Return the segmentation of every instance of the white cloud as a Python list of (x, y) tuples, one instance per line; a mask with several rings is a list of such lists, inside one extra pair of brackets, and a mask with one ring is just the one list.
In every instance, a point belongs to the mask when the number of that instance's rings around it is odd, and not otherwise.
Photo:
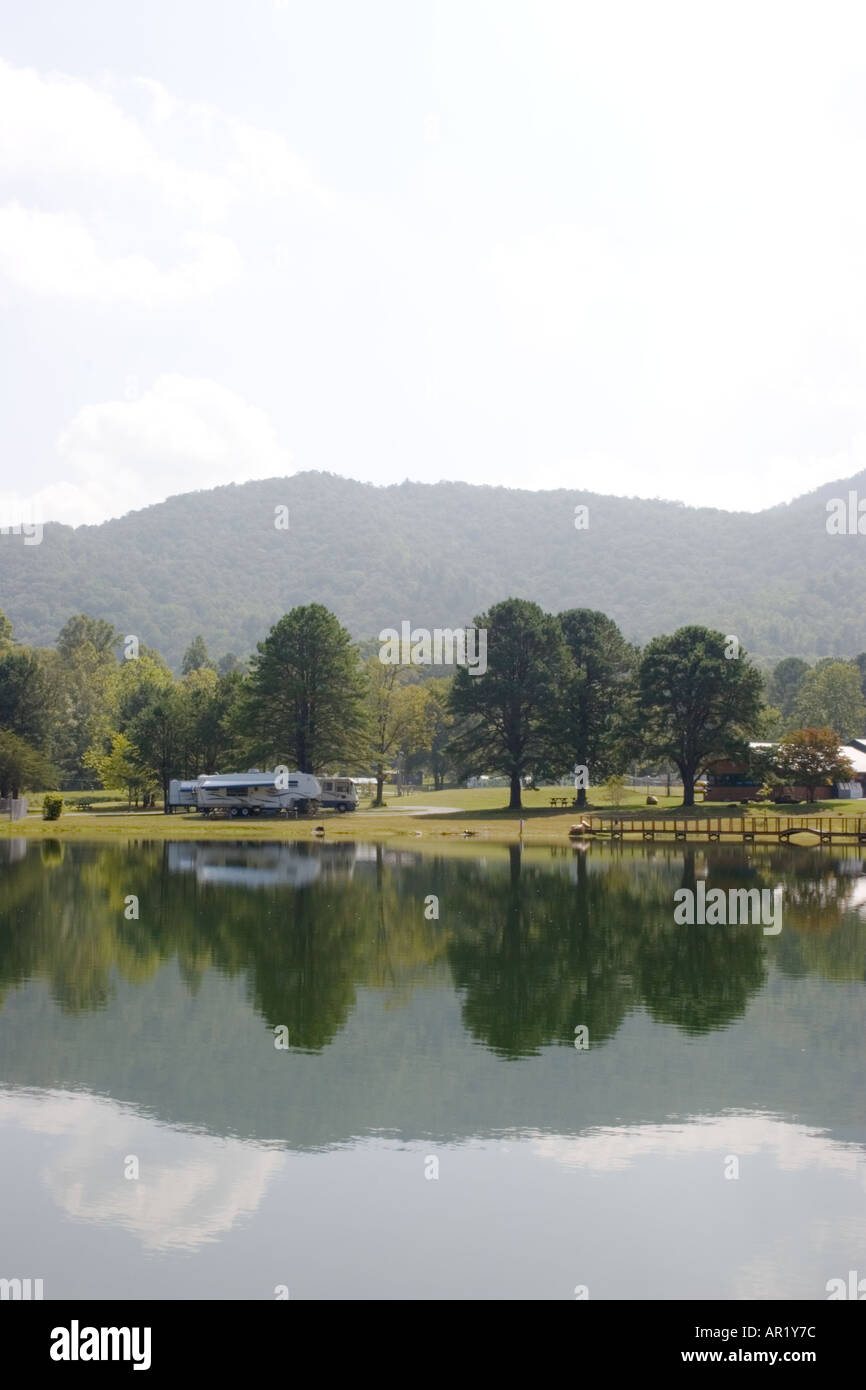
[[(0, 173), (14, 197), (0, 209), (0, 277), (21, 292), (106, 306), (160, 308), (212, 294), (238, 277), (243, 265), (240, 251), (223, 226), (234, 216), (285, 198), (317, 211), (333, 201), (282, 134), (238, 120), (206, 104), (180, 101), (156, 80), (141, 78), (114, 84), (114, 90), (75, 78), (13, 66), (0, 60)], [(144, 93), (147, 108), (139, 115), (121, 105), (121, 96), (132, 106)], [(155, 262), (152, 243), (167, 247), (168, 266)]]
[[(100, 195), (106, 185), (139, 188), (143, 182), (156, 197), (177, 211), (207, 222), (223, 219), (236, 192), (224, 175), (186, 166), (162, 154), (141, 124), (127, 114), (109, 93), (85, 81), (58, 74), (43, 75), (30, 68), (18, 69), (0, 60), (0, 171), (7, 178), (25, 178), (51, 195), (51, 180), (63, 180), (56, 197), (69, 190), (70, 181), (89, 184)], [(174, 108), (168, 94), (157, 84), (149, 84), (158, 124), (165, 121)]]
[[(221, 1139), (170, 1129), (108, 1099), (48, 1090), (37, 1095), (0, 1094), (0, 1120), (11, 1127), (54, 1138), (40, 1169), (40, 1177), (49, 1196), (72, 1221), (115, 1227), (133, 1234), (147, 1251), (195, 1251), (203, 1245), (223, 1238), (237, 1223), (258, 1210), (271, 1182), (285, 1166), (285, 1158), (279, 1151), (232, 1138)], [(150, 1155), (136, 1180), (123, 1178), (126, 1155)]]
[(597, 350), (598, 338), (610, 316), (611, 302), (621, 300), (625, 292), (623, 269), (601, 233), (576, 225), (561, 224), (522, 237), (516, 244), (499, 243), (491, 250), (486, 267), (502, 306), (518, 335), (557, 341), (561, 344), (582, 342), (587, 350)]
[[(327, 60), (333, 41), (324, 20), (273, 33), (275, 63), (285, 63), (286, 82), (259, 91), (260, 73), (239, 58), (249, 34), (206, 26), (196, 43), (194, 80), (169, 25), (161, 35), (171, 68), (130, 77), (126, 42), (104, 35), (102, 78), (0, 63), (0, 173), (7, 189), (0, 212), (0, 279), (15, 311), (38, 298), (40, 357), (12, 408), (14, 430), (39, 468), (59, 420), (30, 407), (46, 371), (62, 384), (56, 399), (88, 401), (110, 381), (126, 315), (152, 372), (212, 362), (214, 314), (196, 315), (196, 306), (231, 283), (244, 288), (219, 300), (219, 331), (230, 340), (256, 320), (244, 353), (244, 375), (274, 413), (282, 407), (278, 353), (296, 379), (297, 439), (315, 441), (316, 461), (375, 482), (449, 475), (476, 482), (579, 487), (734, 508), (767, 506), (859, 467), (866, 424), (862, 387), (866, 363), (866, 114), (863, 6), (826, 0), (819, 24), (804, 6), (731, 0), (724, 14), (680, 0), (612, 0), (607, 6), (540, 0), (530, 11), (501, 6), (482, 27), (436, 23), (432, 61), (407, 53), (397, 87), (374, 91), (378, 63), (395, 67), (382, 36), (361, 28), (346, 72)], [(80, 358), (69, 358), (71, 308), (119, 313), (75, 316)], [(192, 307), (173, 316), (171, 340), (149, 308)], [(52, 299), (62, 331), (51, 334)], [(305, 149), (292, 145), (302, 120)], [(357, 449), (358, 430), (376, 447)]]
[(114, 255), (102, 252), (92, 234), (75, 214), (38, 212), (13, 205), (0, 209), (0, 281), (38, 296), (154, 310), (209, 295), (238, 279), (243, 267), (235, 244), (226, 236), (194, 231), (183, 233), (179, 241), (187, 257), (169, 268), (160, 267), (149, 257), (138, 254)]
[(292, 465), (288, 450), (280, 445), (267, 415), (235, 393), (211, 380), (169, 375), (161, 377), (136, 400), (95, 403), (79, 411), (57, 441), (63, 480), (28, 495), (0, 492), (0, 511), (5, 516), (17, 514), (43, 522), (60, 519), (71, 525), (90, 524), (159, 502), (170, 495), (259, 478), (287, 475)]
[(853, 1179), (866, 1192), (866, 1159), (858, 1145), (833, 1138), (822, 1130), (781, 1120), (771, 1115), (732, 1113), (716, 1116), (697, 1116), (684, 1123), (596, 1128), (580, 1136), (540, 1136), (533, 1145), (536, 1154), (560, 1164), (600, 1171), (624, 1170), (649, 1155), (664, 1154), (667, 1159), (697, 1155), (752, 1155), (769, 1152), (781, 1172), (795, 1172), (814, 1167), (837, 1171)]
[(297, 194), (310, 203), (326, 206), (334, 205), (333, 195), (316, 181), (306, 162), (292, 150), (284, 136), (274, 131), (232, 120), (226, 124), (233, 154), (227, 166), (229, 176), (237, 189), (264, 198), (276, 198), (286, 193)]

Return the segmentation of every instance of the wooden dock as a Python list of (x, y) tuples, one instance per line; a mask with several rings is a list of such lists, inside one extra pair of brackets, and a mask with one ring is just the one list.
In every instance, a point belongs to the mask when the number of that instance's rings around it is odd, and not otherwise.
[(757, 840), (787, 843), (795, 836), (809, 836), (821, 843), (866, 843), (866, 817), (805, 816), (801, 817), (766, 815), (739, 819), (727, 817), (700, 817), (653, 819), (638, 817), (608, 817), (591, 814), (584, 817), (585, 826), (571, 828), (570, 835), (574, 838), (592, 835), (621, 839), (627, 836), (635, 836), (647, 841), (664, 838), (679, 840), (696, 839), (723, 842), (753, 842)]

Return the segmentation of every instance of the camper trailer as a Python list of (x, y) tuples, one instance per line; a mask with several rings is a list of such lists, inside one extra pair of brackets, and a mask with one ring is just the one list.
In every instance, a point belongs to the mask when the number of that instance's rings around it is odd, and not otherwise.
[(193, 810), (197, 810), (196, 789), (196, 781), (184, 781), (176, 779), (172, 779), (169, 784), (169, 797), (168, 806), (170, 810), (180, 807)]
[(341, 812), (357, 810), (358, 804), (358, 795), (353, 780), (348, 778), (323, 776), (319, 779), (321, 786), (320, 806), (333, 808)]
[[(205, 816), (225, 814), (234, 818), (241, 817), (316, 812), (320, 802), (321, 790), (319, 782), (312, 775), (299, 772), (289, 772), (287, 777), (270, 772), (251, 769), (245, 773), (202, 775), (193, 784), (197, 810)], [(178, 795), (183, 796), (185, 783), (178, 783)], [(186, 804), (181, 800), (175, 804)]]
[(177, 843), (168, 845), (168, 869), (170, 873), (194, 873), (198, 884), (213, 886), (228, 886), (252, 889), (280, 887), (299, 888), (314, 882), (321, 872), (321, 857), (316, 846), (291, 847), (280, 843), (264, 845), (254, 843), (243, 845), (224, 841), (204, 843)]

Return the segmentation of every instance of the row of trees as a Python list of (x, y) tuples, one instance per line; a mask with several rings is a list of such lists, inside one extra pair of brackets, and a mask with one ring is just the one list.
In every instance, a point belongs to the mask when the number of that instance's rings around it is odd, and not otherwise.
[(780, 734), (806, 726), (833, 728), (843, 741), (860, 735), (866, 727), (866, 653), (861, 653), (850, 662), (826, 657), (811, 667), (800, 658), (785, 658), (776, 665), (767, 683), (768, 702), (778, 714), (775, 724)]
[[(721, 633), (693, 625), (654, 639), (640, 652), (605, 614), (584, 608), (551, 615), (532, 602), (512, 597), (476, 617), (475, 625), (487, 632), (487, 670), (479, 675), (462, 666), (447, 676), (432, 674), (439, 668), (385, 664), (374, 642), (358, 648), (333, 613), (317, 603), (295, 608), (276, 623), (246, 666), (231, 654), (214, 663), (201, 636), (189, 646), (178, 678), (157, 653), (142, 646), (131, 656), (110, 623), (78, 614), (63, 627), (54, 650), (17, 646), (9, 623), (0, 613), (0, 793), (49, 785), (126, 787), (130, 801), (149, 800), (173, 778), (231, 767), (285, 763), (309, 772), (374, 770), (379, 802), (388, 769), (398, 762), (409, 773), (426, 771), (437, 786), (477, 773), (502, 772), (510, 782), (510, 807), (520, 809), (523, 782), (556, 778), (579, 765), (592, 786), (632, 764), (677, 767), (687, 804), (693, 804), (696, 779), (712, 760), (742, 756), (750, 737), (774, 738), (793, 711), (810, 714), (809, 723), (827, 727), (828, 744), (862, 728), (863, 698), (856, 663), (828, 662), (799, 673), (784, 661), (772, 676), (769, 692), (746, 654)], [(854, 674), (861, 704), (842, 699)], [(577, 798), (586, 805), (586, 785)]]
[(121, 636), (105, 621), (78, 614), (64, 626), (55, 649), (31, 649), (15, 644), (10, 622), (0, 613), (0, 795), (17, 795), (21, 789), (124, 787), (131, 802), (148, 804), (160, 789), (166, 797), (170, 780), (224, 768), (283, 762), (307, 771), (376, 769), (380, 792), (388, 769), (399, 760), (409, 772), (424, 769), (439, 787), (455, 770), (444, 754), (453, 720), (448, 707), (449, 679), (416, 680), (417, 671), (382, 665), (373, 654), (364, 659), (334, 615), (319, 604), (294, 609), (277, 623), (246, 666), (231, 655), (212, 662), (201, 636), (188, 647), (178, 679), (157, 652), (142, 646), (128, 659)]

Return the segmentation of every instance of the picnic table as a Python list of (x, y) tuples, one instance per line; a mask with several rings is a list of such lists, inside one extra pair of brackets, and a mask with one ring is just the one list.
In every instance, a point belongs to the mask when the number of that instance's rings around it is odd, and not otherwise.
[(573, 804), (572, 799), (566, 796), (562, 797), (555, 796), (550, 798), (550, 805), (555, 806), (559, 805), (566, 807)]

